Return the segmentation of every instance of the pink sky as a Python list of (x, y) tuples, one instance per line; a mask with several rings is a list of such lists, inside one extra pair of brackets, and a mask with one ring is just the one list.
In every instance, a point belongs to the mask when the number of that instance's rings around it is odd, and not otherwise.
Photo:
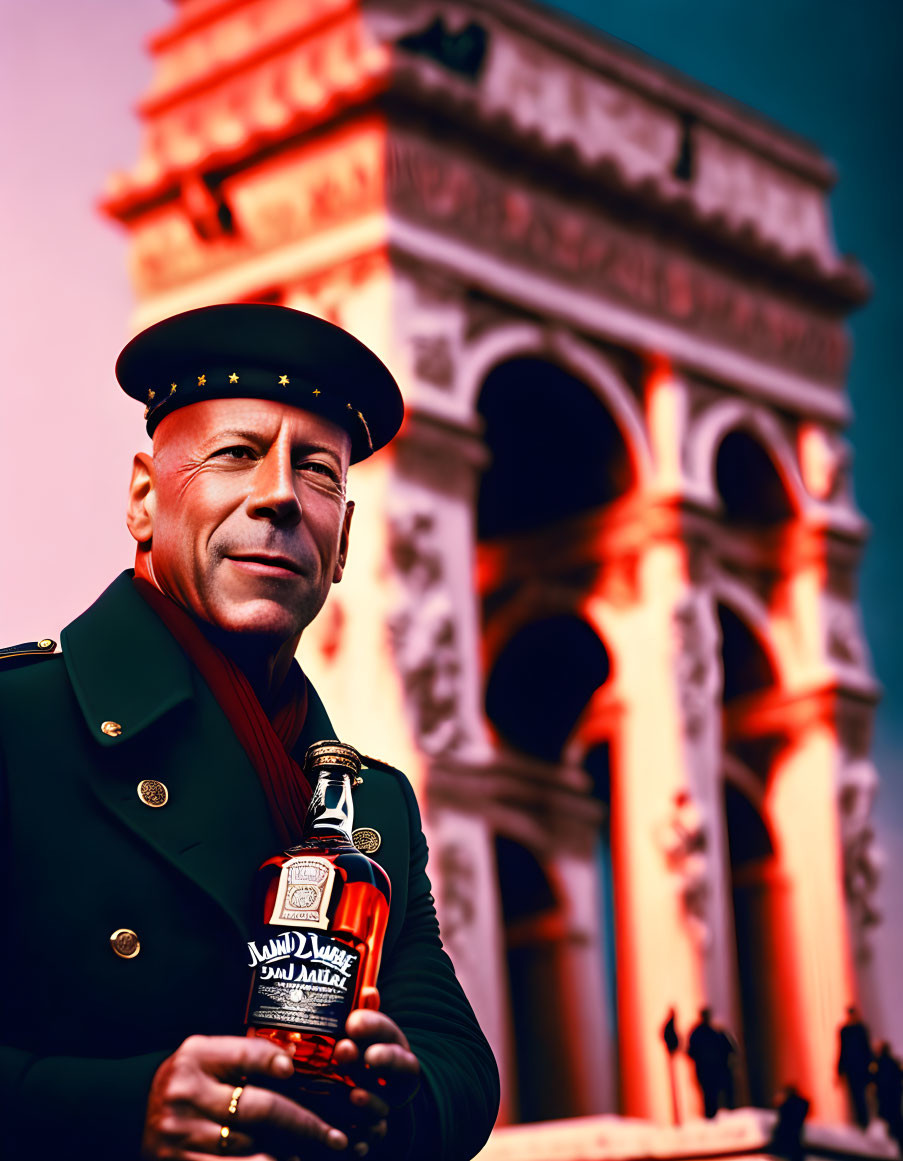
[(140, 408), (121, 393), (112, 373), (115, 357), (126, 338), (133, 301), (125, 270), (126, 249), (121, 231), (101, 218), (94, 207), (109, 171), (130, 166), (137, 154), (139, 130), (133, 108), (150, 79), (151, 63), (144, 48), (147, 32), (168, 22), (172, 7), (163, 0), (41, 0), (40, 5), (4, 0), (0, 3), (0, 140), (5, 178), (0, 183), (0, 336), (4, 362), (0, 454), (0, 642), (4, 645), (47, 636), (54, 637), (133, 557), (123, 517), (125, 493), (132, 453), (145, 444)]

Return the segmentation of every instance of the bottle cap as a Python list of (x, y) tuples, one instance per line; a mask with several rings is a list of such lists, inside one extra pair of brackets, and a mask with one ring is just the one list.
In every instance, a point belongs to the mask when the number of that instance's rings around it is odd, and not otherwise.
[(339, 766), (349, 769), (355, 774), (359, 773), (362, 764), (360, 754), (351, 746), (334, 739), (330, 740), (322, 740), (312, 744), (308, 749), (305, 756), (305, 771), (312, 771), (318, 767), (327, 766)]

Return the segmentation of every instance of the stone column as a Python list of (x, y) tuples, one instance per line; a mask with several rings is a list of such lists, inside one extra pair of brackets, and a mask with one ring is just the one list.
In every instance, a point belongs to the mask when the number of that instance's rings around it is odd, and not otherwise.
[[(501, 914), (491, 826), (480, 801), (469, 795), (467, 773), (484, 767), (492, 753), (483, 718), (479, 611), (474, 583), (476, 489), (486, 452), (474, 427), (432, 407), (429, 389), (415, 395), (424, 406), (411, 406), (404, 430), (396, 442), (396, 459), (386, 507), (390, 583), (394, 594), (387, 621), (395, 667), (401, 679), (406, 718), (424, 763), (426, 822), (433, 852), (431, 867), (443, 937), (458, 974), (499, 1063), (503, 1088), (500, 1124), (509, 1118), (512, 1072)], [(415, 374), (441, 376), (436, 347), (421, 341), (413, 345)], [(449, 765), (458, 769), (458, 777), (443, 779), (443, 793), (433, 802), (434, 781)]]
[[(587, 613), (601, 630), (614, 658), (615, 694), (622, 709), (618, 734), (613, 740), (611, 826), (617, 936), (618, 1008), (622, 1113), (669, 1122), (673, 1113), (667, 1058), (660, 1034), (669, 1009), (676, 1007), (680, 1029), (687, 1031), (707, 998), (702, 949), (711, 936), (711, 895), (710, 820), (699, 806), (683, 743), (685, 726), (679, 693), (680, 647), (674, 620), (687, 595), (685, 551), (668, 512), (647, 510), (636, 514), (635, 533), (644, 540), (636, 545), (634, 592), (631, 602), (612, 606), (602, 594), (587, 602)], [(699, 1106), (686, 1070), (678, 1070), (679, 1102), (685, 1113)], [(649, 536), (646, 529), (657, 524), (660, 535)]]
[(406, 402), (406, 426), (388, 450), (350, 470), (348, 496), (356, 501), (360, 519), (352, 523), (349, 569), (302, 641), (302, 660), (330, 708), (337, 730), (361, 748), (402, 768), (415, 786), (433, 852), (429, 868), (441, 921), (448, 923), (448, 950), (504, 1071), (507, 1046), (503, 996), (498, 893), (490, 829), (466, 794), (434, 811), (430, 807), (431, 778), (438, 763), (484, 764), (491, 752), (482, 720), (478, 609), (474, 587), (475, 499), (478, 471), (485, 453), (477, 433), (447, 407), (454, 382), (454, 365), (442, 360), (434, 345), (419, 340), (446, 324), (455, 303), (403, 310), (398, 306), (418, 299), (416, 284), (390, 267), (383, 256), (373, 255), (356, 270), (341, 270), (318, 284), (315, 298), (306, 285), (286, 291), (286, 304), (327, 316), (354, 333), (381, 356), (396, 374)]
[(600, 887), (598, 869), (591, 856), (562, 854), (553, 863), (567, 906), (568, 917), (565, 940), (560, 953), (558, 983), (563, 999), (562, 1009), (566, 1016), (567, 1028), (566, 1042), (570, 1050), (571, 1076), (571, 1116), (617, 1112), (617, 1062), (613, 1051), (615, 1030), (608, 1022), (604, 991), (605, 972), (604, 957), (605, 932), (601, 924)]
[(845, 741), (844, 706), (853, 703), (867, 708), (874, 700), (875, 690), (861, 654), (852, 656), (848, 631), (840, 648), (838, 610), (850, 613), (853, 607), (828, 591), (833, 557), (839, 550), (830, 532), (826, 534), (821, 518), (800, 522), (787, 531), (781, 546), (785, 576), (772, 597), (773, 634), (785, 653), (783, 698), (771, 709), (763, 707), (757, 731), (779, 730), (788, 742), (773, 764), (765, 801), (783, 873), (788, 884), (785, 932), (781, 941), (787, 974), (794, 977), (795, 1002), (787, 1005), (786, 1042), (798, 1045), (787, 1066), (798, 1064), (800, 1085), (812, 1100), (814, 1117), (827, 1120), (847, 1118), (845, 1093), (834, 1081), (838, 1030), (847, 1006), (858, 999), (847, 897), (856, 846), (867, 826), (868, 793), (842, 821), (844, 773), (850, 749), (865, 754), (867, 740)]
[(856, 1000), (856, 986), (852, 966), (844, 902), (842, 848), (835, 794), (838, 769), (837, 733), (820, 698), (815, 698), (810, 718), (797, 724), (789, 744), (776, 761), (767, 794), (768, 815), (774, 829), (782, 873), (788, 884), (784, 929), (778, 941), (785, 969), (781, 974), (792, 978), (794, 994), (785, 1008), (786, 1021), (782, 1037), (784, 1059), (775, 1062), (792, 1076), (812, 1101), (812, 1115), (819, 1120), (844, 1120), (847, 1115), (845, 1095), (836, 1082), (837, 1032), (848, 1004)]
[[(706, 559), (686, 543), (684, 506), (693, 489), (683, 458), (691, 409), (690, 388), (666, 363), (653, 359), (646, 383), (646, 414), (654, 471), (641, 493), (627, 501), (600, 551), (607, 565), (597, 592), (588, 605), (614, 657), (614, 695), (621, 708), (618, 731), (612, 742), (612, 841), (618, 950), (618, 990), (622, 1112), (670, 1122), (672, 1107), (668, 1060), (660, 1034), (669, 1009), (676, 1008), (678, 1027), (684, 1037), (708, 1003), (719, 1019), (737, 1028), (732, 969), (735, 960), (728, 891), (730, 879), (723, 818), (720, 760), (721, 741), (717, 620), (706, 582)], [(675, 1071), (679, 1106), (686, 1117), (701, 1109), (692, 1075), (681, 1058)]]
[(430, 815), (431, 872), (444, 945), (455, 966), (456, 973), (478, 1017), (482, 1029), (494, 1052), (502, 1080), (502, 1097), (498, 1123), (504, 1125), (511, 1121), (511, 1031), (508, 1014), (503, 925), (497, 887), (497, 874), (492, 849), (493, 836), (488, 820), (472, 810), (437, 805)]

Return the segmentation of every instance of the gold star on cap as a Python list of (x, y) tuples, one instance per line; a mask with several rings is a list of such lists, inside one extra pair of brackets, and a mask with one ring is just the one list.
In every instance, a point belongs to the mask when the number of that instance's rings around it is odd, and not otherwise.
[(320, 389), (316, 388), (312, 390), (312, 395), (317, 396), (321, 393)]
[(206, 386), (206, 375), (202, 375), (198, 376), (197, 381), (198, 386)]
[(150, 390), (149, 388), (147, 397), (149, 402), (155, 397), (155, 393), (151, 388)]
[(280, 386), (284, 386), (289, 385), (289, 377), (285, 374), (279, 376), (278, 382)]
[(232, 384), (236, 383), (240, 380), (238, 374), (233, 372), (229, 376), (229, 383)]
[(170, 386), (170, 394), (174, 394), (177, 390), (177, 384), (176, 382), (172, 382)]

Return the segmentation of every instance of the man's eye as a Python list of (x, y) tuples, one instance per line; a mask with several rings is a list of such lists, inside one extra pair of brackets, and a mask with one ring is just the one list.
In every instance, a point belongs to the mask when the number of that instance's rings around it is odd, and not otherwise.
[(214, 456), (231, 459), (250, 459), (254, 458), (254, 454), (251, 448), (239, 445), (235, 445), (218, 450), (214, 454)]
[(297, 465), (298, 471), (310, 472), (324, 476), (335, 483), (339, 483), (339, 474), (329, 465), (319, 461), (302, 461)]

